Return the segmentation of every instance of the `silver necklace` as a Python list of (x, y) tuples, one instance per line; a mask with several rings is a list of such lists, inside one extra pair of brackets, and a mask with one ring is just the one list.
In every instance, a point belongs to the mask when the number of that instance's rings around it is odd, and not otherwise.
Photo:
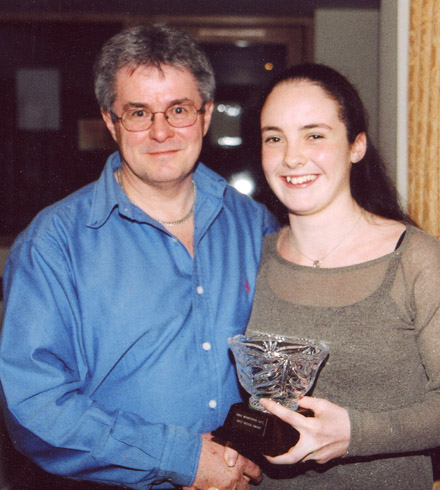
[(360, 214), (354, 225), (346, 235), (338, 242), (336, 246), (331, 249), (326, 255), (319, 259), (314, 259), (308, 256), (301, 251), (293, 242), (293, 238), (292, 233), (289, 227), (289, 240), (294, 249), (301, 255), (312, 262), (312, 266), (315, 268), (320, 268), (323, 260), (330, 256), (353, 232), (357, 226), (363, 213)]
[[(194, 213), (196, 200), (196, 184), (193, 180), (193, 203), (188, 213), (184, 217), (179, 220), (170, 222), (164, 221), (154, 218), (158, 222), (162, 225), (172, 227), (180, 224), (188, 220), (192, 215)], [(130, 202), (133, 202), (129, 197), (123, 185), (122, 180), (120, 167), (117, 170), (117, 177), (118, 183), (126, 195)]]

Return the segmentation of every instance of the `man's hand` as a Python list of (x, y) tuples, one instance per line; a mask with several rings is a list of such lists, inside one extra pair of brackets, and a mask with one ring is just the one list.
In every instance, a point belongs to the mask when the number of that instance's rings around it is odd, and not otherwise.
[(193, 490), (206, 490), (210, 489), (227, 490), (250, 490), (250, 482), (259, 483), (262, 479), (261, 469), (253, 462), (236, 453), (233, 449), (229, 448), (225, 451), (225, 447), (213, 441), (210, 433), (202, 434), (202, 448), (195, 480), (190, 488)]

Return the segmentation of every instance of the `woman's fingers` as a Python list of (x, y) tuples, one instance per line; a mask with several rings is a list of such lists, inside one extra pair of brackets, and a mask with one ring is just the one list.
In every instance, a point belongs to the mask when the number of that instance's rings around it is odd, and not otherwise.
[(267, 399), (261, 399), (260, 402), (262, 406), (270, 412), (291, 425), (298, 429), (300, 427), (301, 427), (305, 417), (302, 415), (279, 404), (271, 400)]
[(273, 457), (265, 455), (265, 457), (270, 463), (279, 465), (292, 464), (296, 462), (289, 451), (289, 452), (283, 454), (278, 456)]
[[(274, 415), (291, 425), (301, 433), (305, 420), (304, 416), (285, 407), (269, 399), (262, 399), (260, 402), (262, 406)], [(300, 435), (300, 440), (296, 445), (289, 449), (286, 453), (275, 456), (265, 456), (268, 461), (274, 464), (294, 464), (301, 460), (305, 455), (303, 446)]]
[(302, 408), (310, 410), (314, 412), (318, 412), (320, 410), (321, 406), (323, 400), (321, 399), (308, 396), (305, 396), (297, 400), (298, 404), (299, 407)]
[(308, 397), (302, 397), (298, 402), (299, 407), (313, 412), (314, 417), (306, 417), (282, 406), (270, 400), (261, 400), (261, 404), (269, 411), (299, 431), (300, 438), (297, 444), (284, 454), (274, 457), (265, 457), (273, 464), (292, 464), (309, 460), (314, 460), (321, 464), (345, 454), (349, 444), (350, 436), (350, 422), (347, 410), (328, 401), (323, 399)]

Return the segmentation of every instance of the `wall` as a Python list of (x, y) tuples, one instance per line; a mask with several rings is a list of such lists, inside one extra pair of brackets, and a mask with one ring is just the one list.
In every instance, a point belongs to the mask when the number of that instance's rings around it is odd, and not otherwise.
[(382, 0), (380, 8), (374, 9), (317, 9), (315, 15), (315, 60), (333, 66), (349, 78), (359, 90), (370, 117), (370, 130), (372, 139), (379, 149), (395, 182), (403, 204), (406, 205), (408, 185), (407, 119), (409, 18), (410, 0)]
[(391, 163), (394, 171), (393, 175), (403, 204), (406, 205), (408, 192), (408, 74), (410, 0), (382, 0), (380, 22), (380, 85), (379, 122), (379, 148), (386, 161)]
[(369, 115), (371, 139), (377, 144), (378, 134), (379, 47), (379, 27), (380, 11), (376, 9), (316, 9), (315, 14), (315, 61), (321, 63), (328, 64), (342, 73), (355, 85), (359, 92)]

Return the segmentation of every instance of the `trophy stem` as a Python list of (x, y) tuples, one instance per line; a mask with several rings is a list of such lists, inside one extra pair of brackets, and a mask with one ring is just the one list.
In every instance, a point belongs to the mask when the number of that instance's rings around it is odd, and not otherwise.
[[(259, 397), (255, 395), (251, 395), (249, 399), (249, 407), (253, 409), (261, 412), (268, 413), (268, 411), (261, 405)], [(282, 405), (294, 411), (298, 411), (298, 404), (296, 400), (294, 399), (287, 401), (284, 398), (283, 401)], [(277, 401), (277, 398), (273, 398), (274, 401)]]
[(251, 395), (249, 399), (249, 407), (253, 409), (258, 411), (267, 413), (267, 411), (260, 403), (259, 398), (255, 395)]

